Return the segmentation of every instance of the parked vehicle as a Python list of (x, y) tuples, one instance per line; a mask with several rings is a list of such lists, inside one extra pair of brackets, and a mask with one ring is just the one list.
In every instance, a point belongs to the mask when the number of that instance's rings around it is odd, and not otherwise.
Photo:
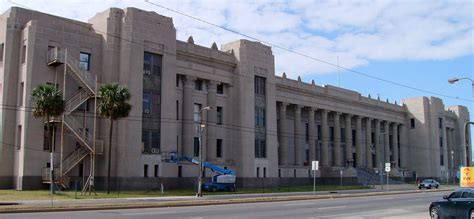
[(442, 200), (437, 201), (432, 203), (429, 208), (430, 217), (433, 219), (444, 218), (473, 218), (474, 204), (474, 188), (461, 188), (463, 189), (458, 189), (451, 193), (449, 196), (445, 195)]
[(431, 179), (427, 179), (423, 180), (420, 184), (419, 182), (418, 188), (420, 189), (424, 188), (429, 189), (434, 188), (438, 189), (440, 185), (440, 183), (435, 180)]

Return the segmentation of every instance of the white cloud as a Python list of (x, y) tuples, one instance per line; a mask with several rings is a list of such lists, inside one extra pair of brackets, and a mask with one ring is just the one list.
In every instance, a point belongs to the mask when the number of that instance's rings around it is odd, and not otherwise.
[[(416, 0), (388, 1), (384, 0), (324, 1), (220, 1), (213, 0), (195, 1), (172, 1), (150, 0), (156, 3), (225, 27), (230, 28), (271, 43), (320, 59), (335, 63), (338, 56), (341, 66), (352, 68), (369, 64), (372, 61), (421, 60), (447, 60), (474, 53), (474, 22), (472, 14), (474, 10), (474, 2), (468, 0), (446, 1), (437, 0), (428, 2)], [(185, 40), (192, 34), (196, 43), (209, 46), (216, 41), (218, 45), (243, 37), (146, 3), (140, 0), (127, 1), (115, 0), (74, 0), (70, 1), (54, 0), (11, 0), (27, 7), (65, 17), (85, 21), (96, 13), (104, 10), (109, 7), (135, 7), (147, 10), (152, 10), (164, 15), (172, 17), (178, 32), (178, 39)], [(284, 71), (291, 77), (298, 75), (317, 74), (335, 72), (337, 68), (281, 50), (273, 48), (276, 61), (276, 71), (278, 75)], [(6, 0), (0, 0), (0, 11), (4, 11), (8, 8), (15, 5)]]

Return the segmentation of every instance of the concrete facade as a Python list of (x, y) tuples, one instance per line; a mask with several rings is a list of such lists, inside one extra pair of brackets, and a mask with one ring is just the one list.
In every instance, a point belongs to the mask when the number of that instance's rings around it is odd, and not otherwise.
[[(120, 9), (112, 8), (98, 14), (85, 23), (14, 7), (0, 16), (0, 58), (0, 101), (2, 105), (0, 112), (0, 187), (22, 189), (41, 188), (43, 172), (49, 165), (49, 151), (44, 149), (44, 120), (31, 116), (32, 102), (29, 93), (41, 83), (55, 83), (64, 93), (64, 98), (69, 104), (91, 79), (99, 84), (118, 83), (130, 89), (132, 109), (130, 116), (115, 123), (112, 150), (112, 175), (117, 187), (132, 189), (153, 189), (163, 182), (167, 188), (193, 186), (199, 167), (186, 163), (169, 163), (162, 161), (171, 151), (183, 156), (195, 157), (199, 123), (206, 125), (202, 137), (204, 158), (208, 162), (236, 170), (239, 186), (254, 186), (259, 183), (271, 186), (308, 181), (312, 177), (311, 160), (319, 160), (321, 169), (315, 174), (328, 182), (339, 176), (339, 171), (343, 170), (344, 177), (352, 179), (361, 171), (371, 172), (388, 162), (392, 163), (392, 177), (411, 177), (416, 173), (417, 177), (451, 178), (459, 165), (470, 165), (472, 149), (463, 131), (464, 123), (469, 120), (469, 112), (465, 106), (445, 107), (440, 99), (432, 97), (420, 97), (405, 99), (399, 104), (363, 96), (357, 92), (328, 85), (322, 86), (297, 80), (276, 76), (274, 58), (271, 48), (258, 42), (239, 40), (222, 45), (220, 51), (214, 43), (210, 48), (194, 44), (192, 37), (185, 42), (176, 40), (176, 31), (171, 18), (133, 8)], [(94, 93), (80, 107), (76, 106), (62, 118), (76, 121), (80, 126), (77, 130), (94, 133), (98, 142), (108, 141), (109, 120), (100, 117), (94, 127)], [(68, 125), (61, 131), (66, 121), (57, 123), (58, 128), (54, 135), (56, 152), (54, 165), (66, 168), (63, 163), (88, 143)], [(90, 156), (85, 155), (64, 174), (74, 179), (82, 179), (91, 169)], [(102, 188), (108, 159), (105, 152), (96, 154), (95, 165), (96, 186)], [(64, 64), (49, 64), (51, 51), (61, 51), (67, 59)], [(212, 106), (210, 111), (199, 112), (204, 106)], [(80, 60), (85, 53), (88, 60)], [(213, 175), (207, 170), (206, 177)]]

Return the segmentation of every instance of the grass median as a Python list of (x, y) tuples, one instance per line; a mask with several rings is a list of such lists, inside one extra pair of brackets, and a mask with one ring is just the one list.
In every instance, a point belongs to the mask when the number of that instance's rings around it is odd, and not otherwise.
[[(60, 199), (64, 200), (73, 199), (95, 199), (118, 198), (139, 198), (154, 197), (177, 196), (192, 196), (196, 193), (195, 189), (179, 189), (175, 190), (165, 190), (163, 194), (158, 190), (134, 191), (113, 191), (109, 194), (107, 194), (103, 191), (97, 191), (96, 193), (81, 195), (80, 192), (70, 191), (57, 191), (54, 195), (54, 199)], [(9, 202), (24, 200), (47, 200), (51, 198), (49, 190), (29, 190), (25, 191), (11, 190), (0, 190), (0, 201), (11, 201)], [(267, 188), (249, 188), (239, 189), (234, 192), (204, 192), (204, 195), (238, 194), (272, 193), (299, 192), (308, 192), (313, 191), (313, 186), (295, 186), (293, 187)], [(348, 190), (367, 189), (370, 187), (358, 186), (341, 186), (320, 185), (316, 187), (316, 191), (325, 191)]]

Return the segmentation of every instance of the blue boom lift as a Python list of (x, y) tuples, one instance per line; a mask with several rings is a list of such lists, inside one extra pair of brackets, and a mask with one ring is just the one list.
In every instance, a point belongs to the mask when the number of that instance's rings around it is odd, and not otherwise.
[[(221, 168), (221, 167), (205, 162), (203, 162), (203, 167), (209, 169), (214, 172), (218, 173), (212, 177), (212, 182), (208, 183), (203, 183), (202, 188), (205, 191), (235, 191), (236, 187), (235, 184), (236, 176), (233, 170)], [(177, 156), (175, 152), (170, 152), (170, 158), (166, 160), (167, 162), (176, 163), (180, 161), (186, 161), (198, 165), (200, 164), (200, 161), (189, 157), (183, 156)]]

